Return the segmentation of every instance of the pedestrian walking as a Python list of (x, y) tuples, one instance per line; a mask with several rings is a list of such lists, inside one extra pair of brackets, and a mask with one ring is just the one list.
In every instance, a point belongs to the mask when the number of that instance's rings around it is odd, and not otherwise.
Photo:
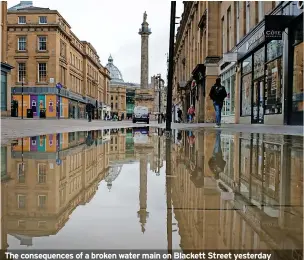
[(221, 85), (221, 79), (217, 77), (215, 85), (211, 88), (209, 95), (213, 102), (214, 107), (216, 116), (216, 126), (214, 127), (220, 127), (221, 125), (221, 113), (224, 101), (227, 96), (227, 93), (225, 87)]
[(178, 118), (178, 123), (179, 123), (183, 122), (182, 115), (182, 111), (179, 107), (177, 112)]
[(193, 105), (191, 105), (188, 110), (188, 122), (191, 123), (193, 122), (195, 114), (195, 109)]
[(88, 115), (88, 122), (91, 122), (92, 120), (93, 105), (90, 103), (90, 100), (86, 105), (86, 111)]

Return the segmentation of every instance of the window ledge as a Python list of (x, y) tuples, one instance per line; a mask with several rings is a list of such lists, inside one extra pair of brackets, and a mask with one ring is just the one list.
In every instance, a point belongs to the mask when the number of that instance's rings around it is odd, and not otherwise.
[(36, 85), (48, 85), (50, 83), (46, 82), (36, 82)]
[(29, 51), (27, 50), (17, 50), (14, 52), (19, 53), (27, 53)]

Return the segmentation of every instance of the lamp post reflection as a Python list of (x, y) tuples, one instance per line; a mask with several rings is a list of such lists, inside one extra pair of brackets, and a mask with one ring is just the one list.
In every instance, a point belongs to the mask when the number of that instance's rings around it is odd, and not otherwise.
[(172, 185), (171, 181), (172, 183), (171, 177), (172, 179), (171, 164), (171, 139), (167, 137), (166, 142), (166, 192), (167, 212), (167, 244), (168, 254), (170, 254), (172, 259), (172, 193)]
[(22, 164), (21, 162), (22, 170), (21, 168), (22, 172), (22, 176), (24, 177), (24, 167), (25, 169), (24, 164), (24, 138), (22, 138), (21, 142), (22, 140), (21, 147), (21, 154)]

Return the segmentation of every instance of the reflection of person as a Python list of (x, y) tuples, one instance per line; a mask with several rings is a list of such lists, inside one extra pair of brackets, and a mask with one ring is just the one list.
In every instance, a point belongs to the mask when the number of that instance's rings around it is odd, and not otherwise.
[(225, 165), (226, 167), (226, 162), (223, 158), (221, 146), (221, 131), (217, 131), (216, 134), (216, 140), (214, 146), (213, 154), (208, 163), (211, 171), (215, 174), (215, 178), (217, 179), (219, 178), (219, 174), (224, 171)]
[(179, 107), (177, 112), (178, 118), (178, 123), (182, 123), (183, 122), (182, 117), (182, 111)]
[(195, 137), (192, 131), (188, 131), (188, 142), (191, 148), (192, 146), (193, 148), (193, 146), (195, 142)]
[(86, 144), (87, 146), (91, 146), (92, 145), (94, 141), (93, 142), (92, 131), (88, 131), (87, 137), (86, 140)]

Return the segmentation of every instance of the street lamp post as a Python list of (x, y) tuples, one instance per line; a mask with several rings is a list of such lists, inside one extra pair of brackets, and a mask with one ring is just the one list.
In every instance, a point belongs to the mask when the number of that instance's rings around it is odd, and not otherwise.
[(158, 123), (161, 123), (161, 76), (159, 75), (158, 79), (158, 83), (159, 97), (159, 102), (158, 100), (159, 104), (159, 115), (158, 120), (159, 118), (158, 122), (159, 121)]
[(60, 117), (60, 91), (62, 88), (63, 87), (61, 83), (57, 83), (56, 86), (56, 87), (58, 90), (58, 100), (57, 105), (57, 109), (56, 113), (57, 111), (57, 117), (59, 121)]
[(167, 99), (167, 104), (166, 113), (167, 117), (166, 122), (166, 127), (167, 135), (170, 135), (171, 131), (172, 111), (172, 100), (173, 70), (173, 65), (174, 45), (175, 29), (176, 1), (172, 1), (171, 3), (171, 7), (170, 28), (170, 32), (169, 53), (169, 59), (168, 78)]

